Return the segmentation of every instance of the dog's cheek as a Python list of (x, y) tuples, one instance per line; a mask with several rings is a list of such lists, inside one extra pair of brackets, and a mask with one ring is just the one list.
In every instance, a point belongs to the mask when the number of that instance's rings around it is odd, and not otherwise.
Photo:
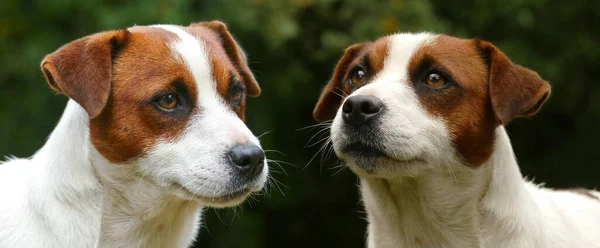
[[(175, 140), (182, 134), (188, 118), (174, 118), (160, 113), (153, 107), (149, 105), (136, 108), (134, 105), (114, 103), (109, 105), (101, 115), (95, 118), (90, 121), (90, 138), (93, 145), (105, 158), (114, 163), (122, 163), (143, 156), (146, 151), (155, 145), (158, 140)], [(130, 109), (133, 111), (126, 111), (123, 109)]]
[(465, 99), (466, 103), (464, 103), (456, 109), (448, 119), (456, 120), (448, 125), (452, 131), (456, 148), (458, 152), (468, 166), (473, 167), (477, 167), (489, 159), (492, 153), (495, 140), (495, 131), (497, 124), (488, 101), (477, 99)]

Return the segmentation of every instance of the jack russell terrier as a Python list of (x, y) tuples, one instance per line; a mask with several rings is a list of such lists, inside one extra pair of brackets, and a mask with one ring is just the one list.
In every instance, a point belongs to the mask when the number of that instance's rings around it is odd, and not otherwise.
[(491, 43), (475, 39), (462, 39), (426, 33), (388, 35), (373, 42), (350, 46), (336, 66), (331, 80), (324, 90), (314, 110), (314, 118), (319, 121), (333, 120), (331, 126), (331, 139), (335, 152), (360, 179), (360, 187), (368, 218), (368, 248), (389, 247), (545, 247), (583, 248), (600, 247), (600, 193), (593, 191), (556, 191), (540, 187), (523, 179), (506, 132), (503, 126), (513, 119), (535, 114), (550, 95), (550, 85), (532, 71), (513, 63)]
[(97, 33), (71, 42), (45, 57), (41, 66), (50, 87), (70, 98), (62, 117), (44, 146), (29, 159), (12, 159), (0, 165), (0, 247), (187, 247), (193, 242), (200, 224), (202, 206), (221, 208), (238, 205), (252, 193), (261, 190), (268, 176), (266, 159), (258, 140), (244, 124), (245, 95), (259, 96), (260, 89), (247, 64), (246, 57), (223, 23), (214, 21), (195, 23), (187, 27), (170, 25), (138, 26), (122, 30)]

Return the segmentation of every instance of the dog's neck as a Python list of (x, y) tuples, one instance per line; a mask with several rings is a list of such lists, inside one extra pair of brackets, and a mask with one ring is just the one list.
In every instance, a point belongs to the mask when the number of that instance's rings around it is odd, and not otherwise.
[(99, 238), (96, 247), (149, 247), (189, 247), (196, 236), (200, 219), (201, 208), (198, 202), (181, 198), (170, 193), (151, 179), (151, 177), (140, 172), (141, 165), (134, 160), (123, 164), (116, 164), (109, 161), (101, 155), (96, 149), (92, 149), (90, 153), (91, 159), (99, 179), (102, 183), (105, 191), (103, 205)]
[[(162, 189), (152, 183), (142, 180), (143, 175), (131, 174), (126, 178), (104, 177), (116, 171), (108, 172), (104, 171), (100, 172), (106, 191), (99, 238), (97, 247), (190, 247), (190, 241), (195, 238), (200, 220), (200, 214), (201, 208), (197, 202), (182, 199), (176, 196), (165, 193)], [(111, 165), (110, 166), (116, 167), (129, 165)]]
[[(527, 189), (520, 172), (508, 137), (503, 127), (499, 127), (496, 132), (495, 150), (490, 159), (478, 168), (469, 168), (463, 165), (449, 165), (436, 172), (429, 172), (422, 176), (387, 179), (361, 177), (361, 190), (370, 223), (368, 232), (369, 238), (369, 247), (480, 247), (495, 241), (491, 236), (499, 238), (500, 234), (493, 234), (494, 230), (484, 227), (492, 227), (501, 222), (521, 217), (524, 213), (518, 213), (514, 205), (535, 206), (528, 197)], [(507, 236), (519, 228), (505, 229)]]
[[(97, 238), (100, 225), (100, 215), (104, 193), (102, 185), (97, 178), (89, 156), (90, 149), (88, 119), (86, 112), (75, 102), (69, 101), (59, 122), (42, 148), (35, 153), (31, 159), (36, 168), (31, 170), (32, 177), (28, 195), (31, 208), (40, 211), (40, 215), (47, 216), (50, 230), (56, 230), (57, 239), (63, 238), (60, 232), (77, 233), (78, 241), (82, 247), (90, 247)], [(72, 240), (64, 240), (65, 244), (77, 242)], [(80, 223), (85, 223), (86, 227), (82, 227)], [(44, 212), (47, 208), (51, 212)], [(65, 237), (73, 237), (71, 234)]]
[[(75, 228), (86, 236), (85, 240), (91, 239), (97, 241), (96, 247), (186, 247), (196, 234), (200, 208), (197, 203), (188, 201), (166, 194), (156, 186), (141, 180), (143, 175), (134, 174), (114, 176), (119, 171), (107, 171), (107, 168), (117, 168), (129, 165), (119, 165), (111, 164), (98, 153), (91, 143), (89, 137), (89, 118), (85, 110), (76, 103), (70, 100), (59, 122), (44, 146), (31, 158), (43, 168), (32, 171), (34, 180), (30, 197), (36, 198), (35, 204), (39, 204), (40, 209), (48, 205), (56, 204), (56, 199), (66, 207), (56, 209), (69, 209), (70, 212), (61, 214), (65, 219), (79, 218), (79, 221), (69, 221), (65, 223), (86, 223), (86, 228), (57, 226), (56, 230), (69, 230)], [(89, 247), (94, 244), (82, 244), (82, 246)]]

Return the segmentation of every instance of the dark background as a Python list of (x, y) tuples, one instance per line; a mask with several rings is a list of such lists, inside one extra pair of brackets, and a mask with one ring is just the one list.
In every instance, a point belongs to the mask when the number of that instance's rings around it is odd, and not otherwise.
[(64, 0), (48, 1), (0, 0), (0, 155), (29, 156), (40, 147), (59, 119), (68, 98), (51, 93), (39, 68), (39, 64), (44, 55), (72, 40), (98, 31), (158, 23), (187, 24), (196, 21), (218, 19), (225, 22), (249, 55), (250, 64), (263, 90), (263, 96), (249, 100), (247, 111), (248, 125), (256, 135), (272, 130), (261, 138), (264, 147), (286, 153), (268, 152), (268, 158), (290, 162), (298, 167), (282, 164), (288, 175), (273, 163), (271, 175), (280, 182), (280, 188), (270, 187), (270, 193), (233, 210), (205, 210), (205, 220), (197, 247), (363, 247), (366, 224), (357, 192), (357, 178), (347, 170), (338, 171), (335, 155), (321, 161), (320, 155), (309, 164), (321, 144), (302, 148), (320, 129), (296, 131), (300, 128), (315, 124), (311, 116), (312, 109), (335, 64), (347, 46), (394, 32), (421, 31), (439, 32), (467, 38), (477, 37), (491, 41), (506, 53), (513, 61), (535, 70), (553, 85), (553, 96), (536, 117), (514, 121), (507, 127), (524, 175), (552, 187), (600, 187), (600, 155), (600, 25), (600, 1), (509, 0), (505, 1), (410, 1), (318, 0), (256, 0), (246, 1), (224, 0), (201, 1), (179, 0), (92, 1)]

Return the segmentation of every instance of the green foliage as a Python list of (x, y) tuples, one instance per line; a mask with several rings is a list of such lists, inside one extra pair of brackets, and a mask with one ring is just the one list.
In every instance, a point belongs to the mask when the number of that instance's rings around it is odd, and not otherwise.
[(420, 1), (402, 0), (380, 1), (338, 0), (224, 0), (202, 1), (179, 0), (87, 1), (66, 0), (44, 1), (2, 0), (0, 4), (0, 140), (0, 155), (29, 156), (42, 145), (59, 118), (67, 99), (52, 93), (39, 70), (39, 64), (45, 54), (74, 39), (99, 31), (146, 24), (167, 23), (186, 25), (195, 21), (218, 19), (226, 22), (248, 54), (250, 64), (263, 90), (263, 96), (249, 100), (247, 113), (248, 124), (256, 135), (272, 130), (261, 138), (265, 149), (276, 149), (288, 155), (269, 152), (268, 157), (293, 163), (297, 168), (282, 163), (287, 175), (273, 163), (273, 177), (286, 186), (271, 186), (268, 196), (257, 196), (255, 203), (246, 203), (241, 210), (208, 210), (197, 247), (363, 247), (365, 224), (356, 188), (357, 181), (354, 175), (346, 170), (334, 175), (338, 162), (331, 156), (308, 163), (321, 145), (303, 147), (316, 131), (295, 130), (313, 124), (311, 113), (321, 89), (327, 81), (344, 48), (354, 43), (372, 40), (382, 35), (395, 32), (422, 31), (440, 32), (463, 37), (477, 37), (491, 41), (503, 50), (513, 61), (535, 70), (553, 85), (553, 97), (536, 118), (515, 121), (509, 127), (517, 155), (526, 174), (555, 186), (599, 186), (597, 179), (600, 157), (595, 146), (600, 137), (598, 129), (600, 112), (600, 86), (595, 80), (595, 73), (600, 71), (600, 1), (511, 0), (507, 1)]

